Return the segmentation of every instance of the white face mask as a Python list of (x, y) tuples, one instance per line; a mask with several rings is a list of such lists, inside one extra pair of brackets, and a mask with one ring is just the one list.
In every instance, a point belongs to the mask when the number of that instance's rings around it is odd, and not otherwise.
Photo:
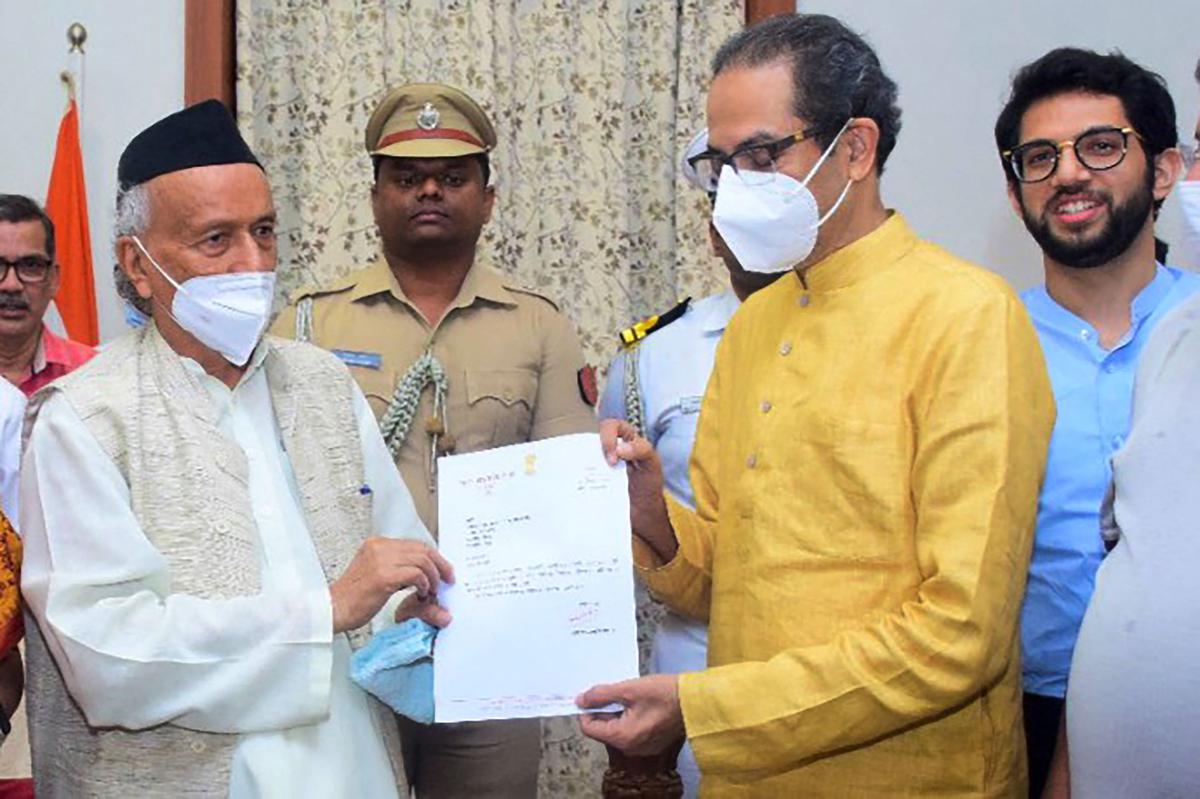
[(275, 272), (240, 272), (198, 276), (187, 279), (182, 285), (169, 276), (148, 252), (137, 236), (132, 239), (151, 263), (176, 290), (169, 313), (176, 322), (206, 346), (219, 353), (235, 366), (245, 366), (267, 327), (274, 293)]
[(769, 174), (755, 173), (755, 181), (748, 185), (730, 165), (723, 166), (718, 182), (717, 197), (713, 212), (713, 223), (742, 266), (748, 271), (771, 274), (785, 272), (809, 257), (815, 246), (819, 227), (833, 215), (840, 206), (852, 185), (850, 180), (825, 216), (820, 216), (816, 200), (807, 185), (831, 153), (851, 120), (847, 121), (802, 182), (780, 172)]
[(1200, 264), (1200, 180), (1179, 182), (1178, 188), (1184, 219), (1184, 235), (1187, 249), (1195, 263)]

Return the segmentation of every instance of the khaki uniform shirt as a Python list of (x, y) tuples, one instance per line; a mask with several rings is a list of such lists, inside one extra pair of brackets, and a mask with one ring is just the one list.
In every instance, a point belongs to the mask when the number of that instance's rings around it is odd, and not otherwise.
[[(455, 440), (453, 455), (565, 434), (596, 431), (598, 424), (579, 387), (579, 370), (585, 365), (575, 328), (550, 301), (530, 291), (510, 286), (497, 272), (481, 264), (473, 266), (440, 322), (431, 327), (404, 293), (382, 256), (377, 263), (321, 290), (301, 290), (273, 324), (271, 333), (288, 338), (296, 337), (296, 302), (305, 296), (313, 297), (312, 343), (337, 353), (347, 364), (379, 420), (383, 416), (399, 380), (428, 347), (441, 363), (447, 376), (446, 430)], [(432, 385), (423, 390), (417, 413), (396, 462), (422, 521), (433, 535), (437, 534), (436, 478), (432, 469), (432, 440), (425, 423), (433, 416)]]

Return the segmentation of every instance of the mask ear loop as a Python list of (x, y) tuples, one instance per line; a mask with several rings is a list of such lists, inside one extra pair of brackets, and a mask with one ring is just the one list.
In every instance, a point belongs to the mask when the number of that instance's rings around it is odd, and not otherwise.
[(169, 275), (165, 271), (149, 253), (137, 235), (130, 236), (137, 246), (160, 274), (178, 291), (182, 291), (183, 287)]
[[(178, 283), (169, 275), (165, 271), (149, 253), (137, 235), (131, 235), (132, 239), (138, 248), (160, 274), (178, 291), (183, 291), (182, 286)], [(165, 305), (156, 297), (152, 297), (152, 301), (165, 311), (176, 323), (182, 327), (170, 308)]]
[(852, 180), (848, 182), (835, 202), (830, 208), (818, 221), (817, 226), (819, 227), (825, 223), (838, 209), (847, 195), (853, 183)]
[[(814, 167), (804, 181), (805, 186), (831, 153), (842, 135), (854, 119), (852, 116), (843, 125)], [(817, 223), (817, 228), (822, 225), (837, 211), (847, 195), (853, 183), (852, 179), (848, 181), (838, 198), (826, 213), (820, 217)]]
[[(132, 239), (141, 251), (161, 275), (175, 288), (177, 292), (181, 292), (186, 295), (190, 293), (179, 283), (168, 274), (165, 271), (149, 253), (137, 235), (131, 235)], [(246, 314), (242, 310), (216, 300), (215, 304), (232, 312)], [(160, 301), (154, 300), (175, 319), (174, 314)]]
[(834, 138), (805, 178), (801, 184), (807, 186), (810, 181), (827, 159), (832, 152), (837, 143), (854, 118), (852, 117), (847, 119)]

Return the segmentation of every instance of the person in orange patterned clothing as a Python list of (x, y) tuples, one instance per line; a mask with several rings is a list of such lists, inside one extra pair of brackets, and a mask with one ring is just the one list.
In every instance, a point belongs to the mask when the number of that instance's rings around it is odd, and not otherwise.
[(23, 672), (17, 645), (23, 635), (23, 624), (19, 589), (20, 567), (22, 551), (21, 541), (7, 517), (0, 512), (0, 742), (10, 731), (9, 719), (19, 705), (23, 684)]

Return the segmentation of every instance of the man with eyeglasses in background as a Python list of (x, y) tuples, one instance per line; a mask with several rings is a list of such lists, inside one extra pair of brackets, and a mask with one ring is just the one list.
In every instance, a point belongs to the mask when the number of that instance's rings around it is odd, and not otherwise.
[(1014, 78), (1010, 97), (996, 121), (995, 133), (1012, 205), (1043, 252), (1045, 283), (1021, 295), (1037, 328), (1050, 373), (1058, 410), (1039, 507), (1036, 537), (1022, 617), (1024, 713), (1032, 797), (1040, 797), (1058, 735), (1073, 650), (1105, 548), (1100, 533), (1100, 506), (1112, 476), (1110, 458), (1124, 443), (1129, 430), (1133, 383), (1140, 352), (1155, 326), (1172, 308), (1200, 289), (1200, 277), (1156, 262), (1154, 225), (1158, 210), (1182, 172), (1174, 105), (1162, 78), (1116, 52), (1108, 55), (1062, 47), (1023, 67)]
[(54, 257), (55, 251), (54, 226), (48, 215), (31, 199), (22, 195), (0, 194), (0, 262), (4, 270), (0, 280), (0, 373), (28, 397), (40, 387), (80, 366), (94, 355), (92, 347), (54, 335), (42, 319), (60, 286), (59, 267)]
[[(23, 195), (0, 194), (0, 307), (0, 372), (7, 381), (0, 381), (0, 503), (8, 523), (17, 526), (21, 436), (26, 397), (44, 385), (83, 364), (95, 354), (93, 348), (53, 334), (42, 320), (59, 287), (59, 268), (54, 258), (55, 242), (53, 221), (35, 201)], [(0, 730), (6, 736), (22, 693), (23, 671), (20, 653), (16, 647), (16, 637), (4, 635), (0, 647), (0, 704), (3, 714)], [(0, 574), (8, 574), (17, 631), (20, 627), (18, 579), (21, 556), (20, 542), (13, 536), (11, 545), (4, 547), (9, 560), (0, 559)], [(0, 781), (0, 790), (13, 790), (31, 785), (28, 780)], [(24, 713), (17, 723), (24, 726)]]
[[(584, 733), (633, 755), (659, 753), (685, 734), (696, 754), (704, 797), (934, 796), (1017, 797), (1026, 791), (1021, 735), (1017, 621), (1054, 406), (1033, 326), (1015, 294), (997, 277), (922, 240), (880, 197), (880, 175), (900, 129), (897, 89), (866, 42), (831, 16), (784, 14), (735, 34), (717, 53), (707, 109), (708, 151), (692, 165), (716, 186), (715, 227), (745, 269), (784, 275), (746, 300), (724, 332), (702, 405), (691, 468), (695, 511), (664, 494), (660, 458), (627, 421), (601, 423), (608, 460), (627, 460), (635, 559), (650, 590), (680, 612), (709, 621), (709, 669), (594, 687), (579, 698)], [(616, 702), (625, 709), (617, 717), (595, 710)]]

